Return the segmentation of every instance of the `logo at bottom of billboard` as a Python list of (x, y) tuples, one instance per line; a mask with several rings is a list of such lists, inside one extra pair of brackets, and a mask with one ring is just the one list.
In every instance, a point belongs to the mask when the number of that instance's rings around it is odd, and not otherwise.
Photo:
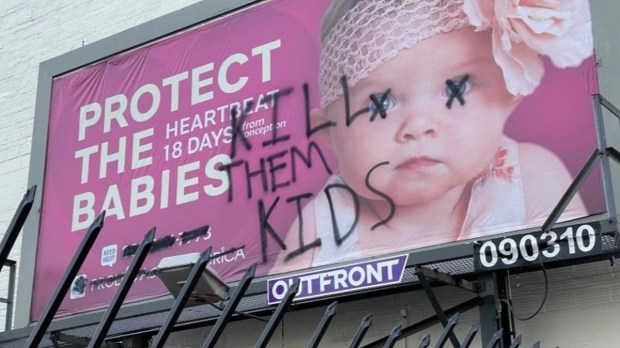
[(407, 263), (408, 254), (351, 264), (338, 267), (271, 279), (268, 280), (268, 304), (280, 303), (293, 283), (299, 280), (299, 287), (293, 301), (315, 298), (338, 294), (347, 293), (368, 289), (382, 287), (400, 283)]
[(88, 279), (87, 275), (83, 274), (75, 277), (70, 289), (70, 299), (73, 299), (72, 300), (81, 298), (85, 296)]

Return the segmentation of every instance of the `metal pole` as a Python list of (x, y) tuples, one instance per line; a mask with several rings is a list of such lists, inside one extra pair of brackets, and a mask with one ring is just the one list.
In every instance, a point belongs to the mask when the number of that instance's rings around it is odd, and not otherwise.
[(551, 230), (565, 209), (584, 183), (593, 169), (601, 158), (601, 156), (604, 162), (606, 158), (600, 149), (596, 149), (590, 156), (584, 165), (569, 186), (554, 208), (545, 221), (542, 226), (542, 231), (547, 232)]
[(484, 285), (483, 295), (481, 292), (482, 301), (479, 308), (480, 320), (481, 344), (484, 348), (492, 339), (495, 332), (501, 328), (496, 305), (498, 296), (494, 274), (483, 274), (478, 277), (479, 283)]
[(518, 335), (515, 339), (510, 346), (510, 348), (518, 348), (521, 344), (522, 340), (522, 336), (520, 335)]
[(326, 310), (324, 314), (307, 347), (310, 348), (316, 348), (320, 342), (333, 318), (336, 313), (336, 309), (339, 302), (335, 301), (329, 305)]
[(486, 346), (486, 348), (494, 348), (497, 344), (501, 342), (501, 338), (503, 335), (503, 329), (500, 328), (500, 329), (496, 331), (489, 342)]
[(453, 330), (456, 325), (458, 322), (458, 313), (457, 313), (451, 317), (450, 318), (446, 326), (442, 332), (440, 336), (436, 345), (436, 347), (443, 347), (445, 344), (448, 338), (452, 333), (453, 335)]
[(389, 335), (383, 348), (393, 348), (396, 342), (400, 337), (402, 333), (402, 326), (403, 325), (399, 324), (391, 330), (390, 335)]
[(6, 331), (10, 331), (12, 327), (13, 312), (13, 308), (15, 299), (15, 289), (16, 267), (16, 262), (11, 260), (6, 260), (6, 263), (9, 263), (9, 279), (7, 299), (6, 321), (5, 326)]
[(598, 94), (599, 95), (595, 95), (595, 96), (600, 104), (610, 111), (614, 116), (620, 120), (620, 109), (617, 108), (610, 102), (605, 98), (602, 95)]
[(509, 347), (511, 342), (511, 332), (512, 334), (511, 322), (512, 314), (507, 304), (509, 300), (507, 280), (507, 271), (497, 271), (494, 276), (497, 289), (497, 298), (503, 300), (498, 303), (497, 304), (499, 324), (502, 329), (502, 335), (500, 339), (502, 343), (501, 347)]
[(171, 309), (168, 316), (155, 337), (151, 346), (153, 348), (162, 348), (166, 341), (175, 324), (200, 277), (204, 271), (210, 258), (212, 248), (210, 246), (202, 253), (190, 272)]
[(363, 338), (368, 330), (372, 324), (372, 314), (367, 314), (362, 320), (359, 327), (358, 328), (350, 346), (350, 348), (358, 348)]
[(202, 347), (203, 348), (210, 348), (214, 347), (225, 327), (225, 326), (231, 317), (254, 277), (256, 268), (256, 264), (253, 264), (245, 273), (227, 304), (216, 322), (210, 332)]
[(280, 302), (270, 320), (255, 345), (255, 348), (264, 348), (272, 336), (277, 326), (281, 320), (284, 315), (285, 311), (291, 303), (299, 288), (300, 281), (298, 278), (289, 288), (282, 301)]
[(105, 210), (96, 218), (89, 228), (80, 245), (77, 250), (52, 298), (45, 309), (35, 328), (31, 333), (26, 344), (27, 347), (34, 348), (38, 346), (54, 316), (60, 306), (65, 295), (69, 289), (73, 281), (96, 239), (102, 227), (105, 216)]
[(123, 279), (119, 289), (117, 291), (113, 300), (101, 320), (94, 335), (89, 343), (88, 348), (100, 347), (103, 342), (108, 331), (126, 296), (151, 248), (153, 244), (155, 233), (155, 228), (148, 231), (140, 245), (134, 257), (132, 262)]
[(472, 343), (475, 336), (480, 329), (480, 324), (478, 323), (474, 323), (470, 328), (465, 338), (462, 343), (461, 348), (466, 348), (470, 347), (471, 343)]
[[(605, 103), (606, 107), (617, 117), (617, 110), (600, 95), (594, 95), (592, 97), (595, 120), (597, 139), (597, 146), (600, 151), (604, 151), (607, 147), (607, 143), (605, 131), (603, 113), (601, 103)], [(617, 214), (611, 174), (609, 159), (607, 156), (603, 156), (601, 160), (602, 166), (602, 175), (604, 194), (608, 213), (610, 217), (615, 219)]]
[(419, 344), (418, 348), (426, 348), (430, 346), (430, 334), (426, 334), (421, 340)]
[(30, 187), (22, 199), (4, 236), (0, 245), (0, 271), (4, 265), (27, 218), (32, 207), (36, 191), (36, 185)]
[[(448, 325), (448, 321), (446, 316), (433, 292), (423, 272), (419, 270), (415, 272), (415, 273), (418, 278), (438, 317), (444, 328)], [(461, 345), (460, 344), (455, 334), (451, 332), (449, 337), (454, 347), (457, 348)]]

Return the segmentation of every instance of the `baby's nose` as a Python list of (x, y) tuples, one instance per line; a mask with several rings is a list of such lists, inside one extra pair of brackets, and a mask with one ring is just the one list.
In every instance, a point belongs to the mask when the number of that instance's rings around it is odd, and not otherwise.
[(424, 137), (430, 137), (435, 138), (438, 134), (438, 126), (431, 115), (419, 112), (412, 115), (405, 117), (398, 130), (397, 135), (397, 141), (401, 142), (413, 140), (419, 140)]

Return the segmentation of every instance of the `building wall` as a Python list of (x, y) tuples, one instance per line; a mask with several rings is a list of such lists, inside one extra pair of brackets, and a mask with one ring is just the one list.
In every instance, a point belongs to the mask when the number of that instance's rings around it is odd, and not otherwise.
[[(16, 208), (27, 188), (27, 183), (38, 67), (41, 62), (197, 2), (197, 0), (178, 0), (174, 1), (146, 0), (123, 1), (119, 0), (96, 1), (2, 0), (0, 4), (0, 233), (4, 233), (8, 227)], [(609, 347), (620, 341), (620, 333), (610, 325), (620, 311), (620, 283), (607, 262), (575, 267), (549, 271), (549, 294), (542, 311), (536, 318), (526, 322), (518, 322), (519, 333), (523, 334), (526, 343), (541, 339), (544, 346), (577, 347)], [(342, 304), (324, 340), (327, 346), (341, 346), (350, 341), (362, 317), (369, 312), (375, 315), (375, 323), (368, 334), (368, 342), (387, 334), (396, 323), (411, 324), (434, 313), (423, 292), (419, 291)], [(593, 4), (595, 41), (601, 65), (599, 69), (602, 93), (616, 104), (620, 106), (620, 94), (617, 63), (620, 59), (620, 49), (614, 27), (620, 3), (614, 0), (595, 0)], [(304, 346), (325, 309), (316, 309), (289, 313), (274, 336), (271, 346), (286, 347)], [(521, 317), (533, 313), (543, 297), (544, 283), (540, 271), (511, 277), (516, 311)], [(221, 341), (223, 346), (250, 346), (259, 335), (264, 323), (253, 320), (243, 320), (230, 325)], [(169, 341), (169, 347), (195, 347), (206, 334), (207, 328), (174, 334)], [(436, 289), (443, 307), (449, 307), (469, 298), (471, 294), (449, 287)], [(478, 320), (478, 314), (476, 310), (463, 315), (456, 333), (462, 338), (472, 322)], [(7, 285), (7, 270), (0, 273), (0, 296), (5, 296)], [(416, 346), (421, 335), (413, 335), (399, 347)], [(19, 240), (10, 257), (19, 262), (21, 246)], [(620, 137), (610, 137), (611, 144), (620, 143)], [(431, 331), (436, 339), (439, 330)], [(617, 127), (618, 121), (609, 122)]]
[[(39, 63), (150, 20), (167, 14), (198, 1), (196, 0), (178, 0), (172, 1), (150, 0), (124, 1), (120, 0), (104, 1), (72, 1), (62, 0), (56, 1), (40, 0), (36, 1), (4, 0), (0, 3), (0, 106), (0, 180), (0, 233), (5, 234), (17, 207), (28, 187), (28, 170), (30, 158), (34, 111)], [(6, 297), (8, 271), (4, 270), (0, 276), (0, 297)], [(20, 260), (21, 237), (13, 248), (10, 258), (14, 260)], [(3, 316), (5, 306), (0, 304), (0, 309)], [(0, 317), (0, 327), (4, 327), (2, 317)]]

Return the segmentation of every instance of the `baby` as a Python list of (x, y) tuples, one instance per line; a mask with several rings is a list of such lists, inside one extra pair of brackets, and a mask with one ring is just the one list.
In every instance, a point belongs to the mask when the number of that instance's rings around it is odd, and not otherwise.
[[(577, 66), (593, 53), (587, 0), (563, 0), (543, 8), (526, 8), (507, 0), (334, 0), (322, 21), (321, 107), (311, 111), (311, 119), (318, 133), (339, 158), (339, 171), (303, 210), (286, 237), (287, 249), (280, 253), (271, 274), (478, 237), (542, 225), (572, 180), (562, 161), (549, 150), (533, 144), (518, 143), (504, 135), (504, 124), (523, 98), (535, 90), (544, 74), (541, 56), (546, 55), (558, 68)], [(560, 219), (565, 220), (587, 215), (581, 197), (575, 196)], [(321, 246), (294, 251), (295, 246), (317, 244)]]

